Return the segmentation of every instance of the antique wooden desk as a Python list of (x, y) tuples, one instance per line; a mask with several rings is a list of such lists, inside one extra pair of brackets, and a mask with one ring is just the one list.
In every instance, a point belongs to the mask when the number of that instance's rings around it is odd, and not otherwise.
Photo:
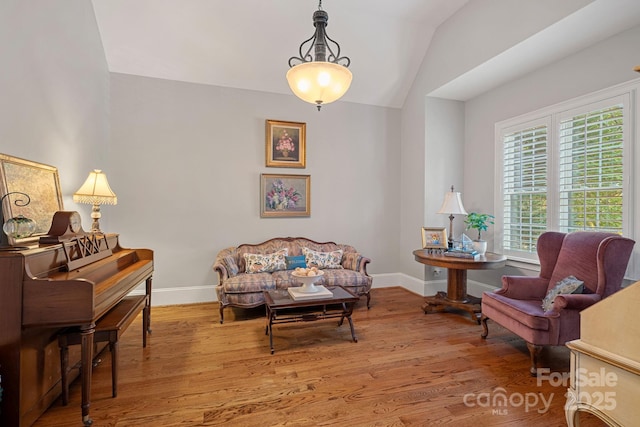
[(481, 299), (467, 294), (467, 270), (495, 269), (504, 267), (506, 263), (506, 256), (488, 252), (477, 259), (471, 259), (451, 257), (446, 256), (441, 253), (431, 253), (427, 250), (421, 249), (413, 252), (416, 261), (430, 266), (447, 268), (447, 292), (439, 292), (433, 296), (426, 297), (422, 308), (424, 312), (441, 311), (447, 307), (452, 307), (469, 312), (473, 320), (480, 324), (480, 315), (481, 310), (480, 305)]

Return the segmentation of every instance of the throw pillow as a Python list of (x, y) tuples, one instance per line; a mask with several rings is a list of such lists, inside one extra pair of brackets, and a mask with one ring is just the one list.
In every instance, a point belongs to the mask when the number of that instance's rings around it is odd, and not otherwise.
[(339, 250), (328, 252), (318, 252), (305, 247), (303, 247), (302, 252), (304, 255), (307, 266), (315, 266), (321, 269), (342, 269), (341, 261), (342, 261), (343, 250)]
[(549, 290), (542, 303), (542, 309), (546, 312), (551, 309), (554, 300), (557, 295), (575, 293), (581, 293), (584, 282), (579, 280), (573, 276), (568, 276), (560, 281), (550, 290)]
[(285, 258), (286, 266), (288, 270), (292, 270), (298, 267), (302, 268), (306, 268), (305, 256), (304, 255), (300, 255), (298, 256), (286, 256)]
[(246, 273), (252, 273), (271, 272), (279, 270), (286, 270), (286, 264), (285, 260), (289, 250), (285, 248), (273, 253), (267, 254), (262, 254), (244, 253), (243, 256), (245, 260), (246, 268)]
[(234, 257), (230, 256), (225, 256), (222, 260), (223, 263), (230, 277), (235, 277), (239, 272), (239, 267), (238, 267)]
[(356, 252), (349, 252), (344, 254), (342, 264), (343, 267), (350, 270), (359, 271), (360, 266), (360, 262), (362, 258), (360, 254)]

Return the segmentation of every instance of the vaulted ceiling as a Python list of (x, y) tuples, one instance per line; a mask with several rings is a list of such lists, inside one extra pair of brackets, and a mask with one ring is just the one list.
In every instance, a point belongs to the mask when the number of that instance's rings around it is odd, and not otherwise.
[[(109, 68), (113, 72), (275, 93), (290, 94), (285, 77), (290, 57), (298, 54), (299, 45), (313, 34), (312, 14), (318, 7), (318, 0), (92, 0)], [(470, 2), (480, 0), (325, 0), (321, 7), (330, 15), (326, 33), (340, 44), (343, 55), (350, 57), (353, 82), (344, 100), (358, 103), (399, 108), (403, 103), (438, 26)], [(435, 95), (455, 99), (467, 99), (495, 85), (569, 54), (634, 25), (640, 24), (640, 2), (636, 0), (594, 0), (591, 4), (559, 22), (441, 88)]]

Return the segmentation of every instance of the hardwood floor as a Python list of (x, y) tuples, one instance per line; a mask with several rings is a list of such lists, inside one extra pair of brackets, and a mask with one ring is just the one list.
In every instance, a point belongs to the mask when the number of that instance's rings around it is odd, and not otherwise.
[[(566, 385), (551, 384), (528, 376), (529, 356), (524, 342), (491, 321), (489, 336), (485, 341), (480, 337), (481, 327), (470, 320), (468, 314), (444, 313), (424, 314), (420, 308), (424, 299), (401, 288), (373, 289), (371, 309), (367, 310), (363, 299), (358, 303), (353, 315), (358, 343), (352, 343), (348, 323), (338, 327), (335, 320), (274, 326), (275, 355), (271, 355), (265, 330), (264, 309), (225, 311), (225, 324), (219, 324), (218, 303), (182, 306), (154, 307), (152, 311), (152, 332), (146, 349), (142, 349), (140, 318), (124, 333), (120, 343), (119, 396), (111, 399), (110, 358), (108, 350), (100, 354), (103, 362), (94, 368), (91, 413), (95, 426), (377, 426), (428, 426), (436, 424), (452, 424), (458, 426), (565, 426), (564, 409)], [(34, 425), (38, 427), (82, 425), (80, 413), (80, 384), (75, 380), (70, 389), (70, 404), (64, 408), (58, 399)], [(569, 372), (569, 352), (564, 346), (543, 351), (543, 360), (556, 372)], [(592, 419), (583, 421), (582, 426), (602, 425)], [(506, 398), (506, 404), (499, 407), (500, 397)]]

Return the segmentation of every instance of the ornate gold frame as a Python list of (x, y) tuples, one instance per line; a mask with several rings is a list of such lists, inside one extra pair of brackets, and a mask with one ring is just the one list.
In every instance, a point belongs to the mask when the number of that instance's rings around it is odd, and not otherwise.
[(260, 193), (260, 217), (306, 217), (310, 216), (311, 210), (310, 175), (261, 174)]
[(52, 219), (55, 212), (63, 209), (63, 200), (59, 180), (58, 169), (52, 166), (3, 154), (0, 154), (0, 197), (11, 192), (17, 192), (26, 193), (30, 199), (30, 203), (25, 206), (14, 203), (19, 199), (24, 200), (24, 197), (18, 194), (8, 196), (2, 204), (2, 210), (5, 221), (20, 214), (35, 221), (36, 225), (36, 230), (32, 236), (22, 239), (15, 239), (8, 237), (9, 245), (21, 245), (38, 240), (39, 236), (46, 234), (50, 228)]
[[(266, 129), (265, 133), (266, 137), (266, 167), (273, 167), (300, 168), (305, 168), (306, 164), (306, 124), (301, 122), (291, 122), (270, 120), (266, 120)], [(293, 151), (278, 150), (278, 143), (284, 132), (289, 138)]]

